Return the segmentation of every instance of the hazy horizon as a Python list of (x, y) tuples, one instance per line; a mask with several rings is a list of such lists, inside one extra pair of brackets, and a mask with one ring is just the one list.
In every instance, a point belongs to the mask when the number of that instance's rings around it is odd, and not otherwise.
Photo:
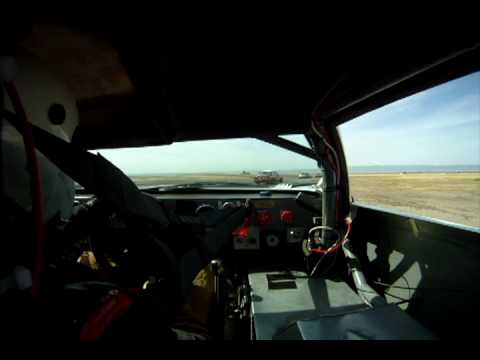
[[(387, 172), (463, 172), (480, 172), (480, 165), (470, 164), (465, 165), (387, 165), (363, 166), (362, 165), (350, 167), (348, 168), (349, 172), (357, 173), (368, 172), (378, 172), (382, 173)], [(254, 176), (257, 172), (268, 169), (244, 169), (246, 170), (235, 171), (212, 171), (190, 172), (172, 172), (136, 173), (130, 173), (131, 176), (166, 176), (170, 175), (174, 176), (180, 174), (184, 175), (193, 174), (240, 174), (244, 171)], [(313, 175), (322, 171), (318, 168), (294, 168), (292, 169), (272, 169), (282, 174), (296, 174), (302, 172), (308, 172)]]

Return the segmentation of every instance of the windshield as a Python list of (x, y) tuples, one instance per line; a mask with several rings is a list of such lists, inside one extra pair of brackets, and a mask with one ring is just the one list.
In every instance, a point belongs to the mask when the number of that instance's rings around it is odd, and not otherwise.
[[(252, 138), (195, 141), (176, 143), (169, 145), (151, 147), (96, 150), (91, 152), (100, 154), (117, 166), (135, 182), (139, 187), (149, 187), (153, 186), (166, 187), (185, 185), (204, 186), (239, 187), (258, 187), (311, 186), (318, 183), (321, 177), (321, 171), (314, 160), (274, 145)], [(282, 137), (300, 144), (308, 146), (307, 142), (303, 135), (291, 135)]]

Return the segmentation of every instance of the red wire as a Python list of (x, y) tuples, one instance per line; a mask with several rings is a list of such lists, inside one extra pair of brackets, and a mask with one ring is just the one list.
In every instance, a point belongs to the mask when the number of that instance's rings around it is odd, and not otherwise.
[(327, 249), (314, 248), (310, 250), (315, 253), (325, 254), (330, 253), (336, 251), (339, 247), (344, 245), (348, 240), (348, 237), (350, 233), (351, 229), (351, 222), (347, 222), (347, 230), (343, 240), (341, 242), (337, 242), (334, 246)]
[[(335, 157), (331, 149), (327, 147), (328, 149), (328, 159), (330, 163), (333, 168), (336, 175), (336, 183), (337, 187), (336, 196), (336, 220), (339, 221), (340, 217), (340, 205), (341, 201), (339, 188), (341, 184), (341, 173), (340, 164), (335, 161)], [(313, 113), (313, 118), (314, 126), (316, 125), (315, 122), (319, 123), (317, 113)], [(331, 140), (329, 137), (328, 133), (324, 132), (323, 135), (326, 141), (332, 144)], [(316, 249), (312, 249), (312, 251), (325, 254), (328, 250)], [(348, 224), (347, 235), (350, 230), (350, 224)], [(337, 247), (333, 248), (336, 249)], [(317, 128), (318, 130), (318, 125)]]
[(42, 280), (44, 265), (44, 234), (43, 219), (44, 215), (43, 202), (43, 194), (40, 171), (32, 133), (31, 124), (28, 122), (25, 110), (15, 86), (12, 82), (6, 82), (5, 87), (6, 91), (10, 98), (14, 110), (22, 124), (22, 133), (27, 159), (29, 166), (30, 172), (32, 199), (32, 206), (34, 218), (35, 230), (35, 263), (33, 272), (32, 295), (38, 296)]
[(325, 249), (315, 248), (310, 249), (310, 251), (314, 253), (326, 254), (327, 252), (327, 250)]

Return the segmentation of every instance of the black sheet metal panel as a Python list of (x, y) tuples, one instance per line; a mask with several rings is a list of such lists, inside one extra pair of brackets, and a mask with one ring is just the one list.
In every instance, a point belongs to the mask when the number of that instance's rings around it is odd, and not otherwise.
[[(308, 278), (304, 272), (292, 272), (294, 281), (290, 275), (282, 281), (277, 278), (285, 273), (278, 272), (258, 272), (249, 274), (249, 282), (252, 293), (252, 310), (254, 321), (256, 340), (271, 340), (292, 322), (325, 314), (341, 313), (347, 311), (362, 309), (366, 306), (353, 290), (346, 283), (317, 278)], [(277, 276), (273, 282), (288, 284), (288, 286), (270, 286), (275, 275)], [(295, 287), (290, 284), (293, 280), (295, 283)]]
[(274, 338), (277, 340), (299, 339), (304, 340), (431, 340), (435, 339), (432, 334), (428, 331), (395, 305), (390, 304), (373, 308), (362, 309), (341, 314), (328, 314), (314, 318), (298, 321), (288, 327)]
[[(356, 204), (357, 215), (354, 221), (351, 243), (356, 245), (356, 252), (361, 260), (367, 279), (378, 279), (396, 286), (414, 288), (409, 295), (413, 297), (406, 311), (440, 338), (461, 338), (473, 336), (470, 330), (472, 324), (478, 324), (480, 317), (479, 306), (480, 300), (480, 229), (457, 225), (450, 223), (369, 206)], [(400, 295), (400, 289), (391, 288), (389, 292)], [(382, 287), (372, 283), (372, 287), (381, 292)], [(408, 297), (408, 290), (403, 288), (402, 297)]]

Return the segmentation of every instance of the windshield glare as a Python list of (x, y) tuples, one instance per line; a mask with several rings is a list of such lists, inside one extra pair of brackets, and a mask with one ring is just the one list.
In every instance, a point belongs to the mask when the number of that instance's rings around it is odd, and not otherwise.
[[(139, 187), (160, 186), (200, 185), (209, 186), (266, 187), (284, 186), (287, 184), (293, 186), (308, 186), (317, 184), (321, 176), (321, 171), (314, 160), (290, 151), (253, 138), (197, 141), (176, 143), (169, 145), (152, 147), (99, 150), (91, 151), (100, 154), (119, 168), (135, 182)], [(306, 146), (308, 145), (303, 135), (292, 135), (283, 137)]]

